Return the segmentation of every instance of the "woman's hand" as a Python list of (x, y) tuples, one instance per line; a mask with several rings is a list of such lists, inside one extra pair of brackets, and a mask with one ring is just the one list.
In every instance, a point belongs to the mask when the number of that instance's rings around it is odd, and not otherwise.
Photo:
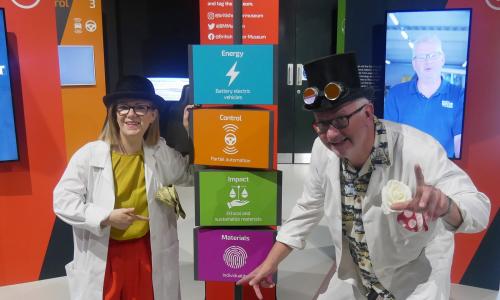
[(117, 229), (124, 230), (128, 228), (133, 222), (138, 220), (143, 221), (149, 221), (150, 218), (139, 215), (134, 214), (134, 208), (120, 208), (118, 209), (114, 209), (108, 217), (108, 218), (101, 222), (101, 226), (106, 226), (110, 225), (112, 227)]
[(194, 107), (194, 105), (189, 104), (191, 105), (186, 105), (185, 109), (184, 107), (183, 121), (183, 125), (187, 132), (189, 133), (189, 120), (190, 112)]

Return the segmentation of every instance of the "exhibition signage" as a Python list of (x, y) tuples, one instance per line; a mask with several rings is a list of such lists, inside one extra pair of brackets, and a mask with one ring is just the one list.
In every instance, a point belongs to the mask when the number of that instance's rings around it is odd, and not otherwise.
[[(204, 169), (195, 173), (195, 223), (199, 228), (194, 229), (194, 243), (195, 279), (205, 281), (205, 296), (206, 300), (225, 299), (256, 299), (250, 286), (234, 286), (235, 282), (256, 268), (265, 258), (275, 241), (276, 231), (264, 226), (276, 226), (281, 224), (281, 172), (275, 170), (277, 119), (277, 52), (279, 13), (279, 0), (200, 0), (200, 45), (189, 46), (190, 99), (199, 107), (193, 110), (192, 135), (195, 152), (194, 164), (214, 167), (218, 169)], [(276, 299), (276, 288), (263, 290), (266, 299)]]
[(266, 229), (247, 229), (249, 230), (237, 229), (231, 230), (194, 228), (195, 268), (195, 280), (236, 282), (245, 275), (250, 273), (254, 269), (261, 264), (274, 244), (276, 234), (276, 230)]
[[(279, 0), (242, 0), (242, 22), (243, 32), (242, 39), (244, 44), (278, 44)], [(222, 1), (206, 0), (200, 0), (200, 44), (233, 44), (233, 0)]]
[(195, 174), (196, 226), (260, 226), (281, 225), (281, 171), (256, 171), (212, 170), (202, 170)]
[(195, 104), (243, 104), (248, 105), (261, 104), (265, 105), (274, 104), (277, 98), (274, 87), (276, 78), (275, 69), (275, 47), (271, 45), (193, 45), (189, 47), (190, 55), (190, 77), (193, 84), (192, 93)]
[(193, 131), (195, 155), (194, 156), (194, 163), (198, 165), (239, 167), (250, 168), (271, 169), (273, 165), (273, 112), (268, 110), (254, 109), (233, 109), (202, 108), (193, 110)]

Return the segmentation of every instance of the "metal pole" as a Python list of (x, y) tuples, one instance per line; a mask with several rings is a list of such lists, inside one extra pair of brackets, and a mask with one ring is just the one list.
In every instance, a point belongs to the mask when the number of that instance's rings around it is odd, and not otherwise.
[(242, 44), (242, 33), (243, 35), (242, 26), (242, 0), (233, 0), (233, 44)]

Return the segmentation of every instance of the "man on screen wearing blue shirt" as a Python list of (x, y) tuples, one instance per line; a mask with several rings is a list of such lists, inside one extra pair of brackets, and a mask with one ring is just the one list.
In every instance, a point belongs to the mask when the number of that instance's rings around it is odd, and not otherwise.
[(416, 75), (410, 81), (396, 85), (388, 91), (385, 99), (384, 110), (384, 119), (402, 123), (415, 127), (433, 136), (442, 144), (450, 158), (460, 158), (460, 153), (464, 100), (464, 90), (460, 87), (449, 83), (441, 77), (441, 72), (445, 62), (445, 57), (440, 40), (435, 35), (418, 39), (414, 44), (412, 61), (412, 65)]

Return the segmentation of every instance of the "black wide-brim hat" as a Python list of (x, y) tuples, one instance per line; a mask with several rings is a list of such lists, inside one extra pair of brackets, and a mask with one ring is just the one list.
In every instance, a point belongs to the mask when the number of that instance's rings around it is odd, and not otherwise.
[(323, 96), (318, 96), (318, 98), (313, 104), (304, 104), (304, 109), (310, 111), (317, 112), (329, 110), (335, 110), (346, 103), (363, 97), (370, 98), (374, 92), (372, 88), (365, 87), (361, 87), (355, 53), (346, 53), (327, 56), (304, 64), (304, 68), (306, 75), (309, 87), (314, 87), (322, 91), (327, 84), (332, 82), (339, 83), (343, 86), (343, 91), (339, 98), (334, 100), (330, 100)]
[(108, 108), (119, 100), (124, 99), (139, 99), (148, 100), (152, 102), (157, 109), (161, 109), (165, 102), (164, 99), (156, 94), (154, 87), (150, 80), (145, 77), (137, 75), (129, 75), (121, 78), (118, 82), (116, 88), (113, 92), (109, 93), (103, 97), (103, 101), (106, 107)]

